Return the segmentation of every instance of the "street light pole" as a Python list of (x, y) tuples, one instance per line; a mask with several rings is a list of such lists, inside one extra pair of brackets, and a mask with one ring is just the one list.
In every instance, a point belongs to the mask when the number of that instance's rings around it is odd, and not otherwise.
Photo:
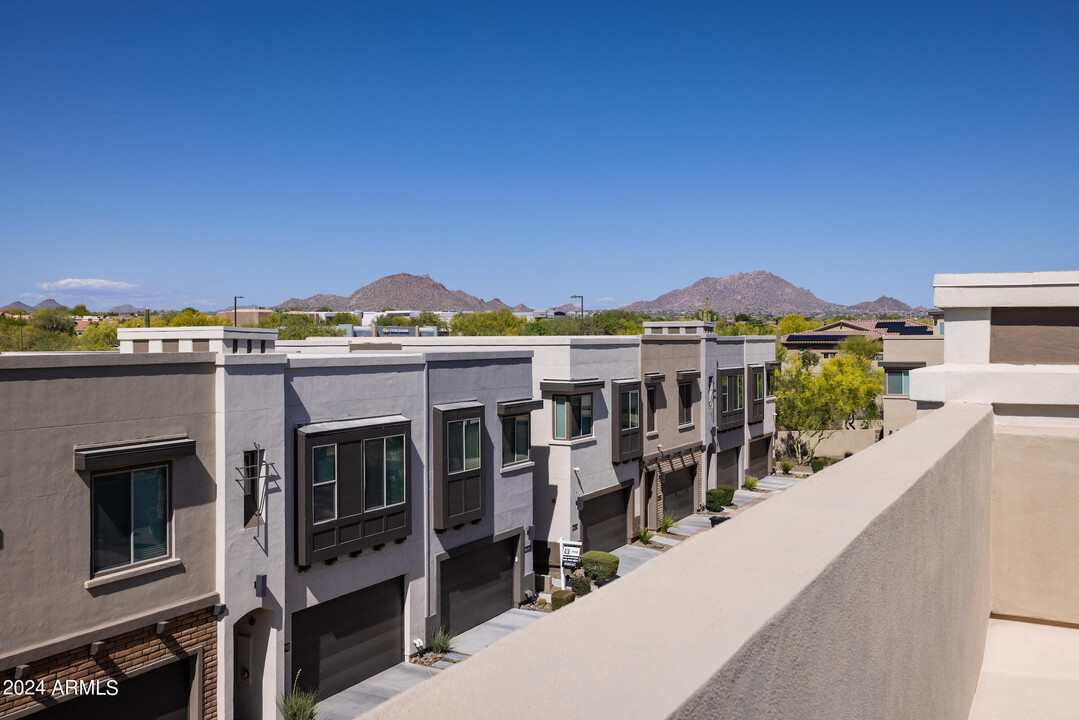
[(238, 313), (238, 299), (244, 299), (244, 296), (234, 296), (234, 327), (238, 327), (238, 323), (237, 319)]
[(581, 310), (580, 313), (580, 334), (584, 336), (584, 305), (583, 301), (584, 299), (583, 295), (571, 295), (571, 299), (580, 299)]

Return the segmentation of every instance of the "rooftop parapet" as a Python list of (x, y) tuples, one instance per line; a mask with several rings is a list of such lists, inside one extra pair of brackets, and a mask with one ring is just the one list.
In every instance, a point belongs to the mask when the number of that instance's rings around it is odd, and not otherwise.
[(195, 326), (197, 327), (120, 328), (117, 332), (121, 353), (213, 352), (223, 354), (261, 354), (274, 352), (278, 332), (274, 329), (216, 326)]

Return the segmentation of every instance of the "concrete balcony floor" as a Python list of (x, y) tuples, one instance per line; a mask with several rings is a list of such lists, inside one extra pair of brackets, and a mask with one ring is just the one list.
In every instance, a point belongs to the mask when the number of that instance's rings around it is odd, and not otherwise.
[(1079, 629), (997, 619), (990, 619), (982, 668), (968, 720), (1014, 720), (1032, 718), (1043, 720), (1071, 720), (1079, 716)]

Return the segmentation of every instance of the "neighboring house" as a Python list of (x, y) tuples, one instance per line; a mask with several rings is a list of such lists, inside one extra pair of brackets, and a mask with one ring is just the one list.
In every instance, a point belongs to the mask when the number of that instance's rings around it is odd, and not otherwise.
[(781, 338), (781, 342), (788, 351), (799, 352), (809, 349), (826, 360), (838, 353), (838, 344), (851, 335), (861, 335), (873, 340), (880, 340), (885, 337), (927, 336), (934, 334), (932, 326), (909, 320), (856, 321), (840, 320), (815, 329), (786, 335)]
[(909, 399), (909, 373), (918, 368), (943, 364), (944, 357), (944, 338), (940, 335), (919, 335), (915, 336), (884, 336), (883, 341), (883, 360), (878, 364), (885, 372), (885, 384), (882, 406), (884, 428), (883, 435), (886, 436), (913, 422), (917, 416), (917, 404)]

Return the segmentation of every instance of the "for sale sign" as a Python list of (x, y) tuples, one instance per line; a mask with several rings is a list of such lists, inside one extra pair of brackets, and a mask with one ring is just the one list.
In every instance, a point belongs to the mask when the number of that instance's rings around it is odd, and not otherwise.
[(581, 543), (570, 541), (563, 541), (561, 549), (561, 564), (563, 568), (577, 569), (581, 565)]

